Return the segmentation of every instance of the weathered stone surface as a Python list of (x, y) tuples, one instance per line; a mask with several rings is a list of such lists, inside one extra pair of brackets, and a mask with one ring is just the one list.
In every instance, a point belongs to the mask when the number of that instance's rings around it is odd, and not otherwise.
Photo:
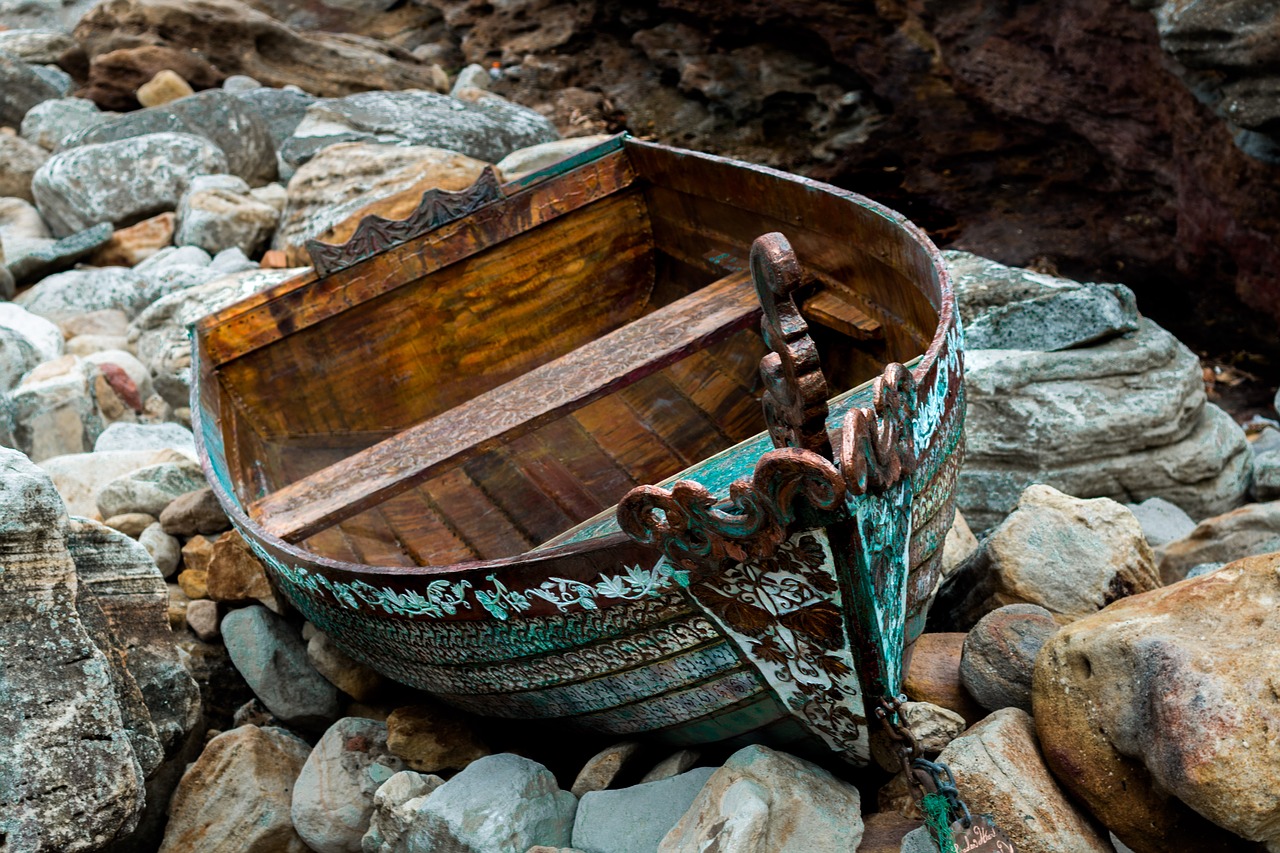
[(971, 725), (982, 719), (987, 713), (968, 693), (964, 686), (959, 672), (966, 633), (954, 632), (929, 632), (921, 635), (915, 644), (903, 683), (903, 691), (911, 700), (930, 703), (958, 713)]
[(66, 269), (106, 244), (113, 234), (113, 226), (108, 222), (103, 222), (57, 240), (47, 239), (22, 240), (5, 264), (17, 283), (25, 284)]
[(351, 658), (329, 640), (323, 632), (315, 630), (307, 638), (307, 657), (313, 667), (331, 683), (345, 694), (360, 702), (371, 702), (384, 683), (382, 676), (367, 666)]
[(175, 207), (191, 179), (197, 175), (227, 172), (227, 161), (221, 150), (205, 138), (185, 133), (155, 133), (112, 142), (69, 149), (52, 156), (37, 172), (33, 182), (33, 193), (39, 210), (56, 235), (64, 236), (103, 222), (124, 226)]
[(206, 89), (217, 85), (224, 75), (202, 57), (189, 50), (161, 45), (142, 44), (92, 55), (90, 60), (86, 85), (78, 94), (106, 110), (130, 112), (142, 106), (136, 95), (138, 89), (164, 70), (176, 72), (195, 89)]
[(1247, 505), (1222, 515), (1205, 519), (1186, 536), (1167, 544), (1163, 549), (1159, 569), (1164, 584), (1171, 584), (1185, 577), (1193, 566), (1210, 563), (1226, 563), (1245, 557), (1280, 551), (1280, 501)]
[(0, 826), (4, 827), (7, 846), (15, 850), (94, 850), (133, 828), (143, 804), (143, 778), (116, 701), (109, 660), (92, 641), (76, 610), (77, 570), (66, 546), (68, 520), (64, 506), (48, 477), (20, 453), (0, 447), (0, 539), (5, 555), (0, 583), (0, 688), (6, 697), (6, 711), (0, 715), (0, 736), (9, 757), (0, 768)]
[(1129, 847), (1140, 853), (1252, 849), (1230, 833), (1274, 847), (1280, 835), (1280, 795), (1274, 786), (1256, 784), (1280, 774), (1280, 753), (1268, 747), (1280, 722), (1272, 648), (1280, 637), (1280, 624), (1274, 602), (1280, 593), (1280, 557), (1269, 555), (1239, 561), (1213, 573), (1131, 598), (1061, 630), (1047, 645), (1037, 661), (1033, 699), (1037, 729), (1049, 763), (1064, 784)]
[(301, 33), (240, 2), (223, 0), (108, 0), (84, 16), (73, 34), (91, 56), (145, 43), (190, 49), (226, 75), (245, 74), (273, 88), (293, 85), (318, 96), (337, 97), (371, 89), (395, 90), (433, 87), (433, 68), (402, 49), (375, 40), (333, 33)]
[(370, 819), (370, 827), (361, 840), (361, 853), (398, 853), (405, 849), (402, 840), (411, 828), (418, 808), (426, 797), (444, 782), (439, 776), (424, 775), (411, 771), (399, 771), (378, 788), (373, 799), (373, 809)]
[(311, 730), (322, 730), (339, 715), (338, 691), (311, 667), (307, 660), (305, 648), (299, 636), (285, 620), (263, 607), (255, 605), (227, 613), (222, 622), (221, 629), (226, 647), (236, 667), (257, 696), (272, 713), (287, 723)]
[[(160, 573), (166, 578), (171, 577), (177, 569), (182, 556), (181, 545), (176, 538), (166, 533), (158, 522), (153, 522), (142, 531), (138, 538), (139, 543), (147, 550)], [(152, 516), (138, 513), (144, 517), (151, 518)]]
[(195, 93), (190, 84), (177, 73), (169, 69), (163, 69), (148, 81), (137, 89), (136, 96), (141, 106), (148, 108), (163, 105)]
[(0, 33), (0, 51), (22, 62), (39, 65), (56, 63), (64, 52), (75, 47), (75, 41), (67, 34), (56, 30), (28, 29), (12, 29)]
[(71, 318), (84, 311), (119, 310), (132, 318), (141, 312), (155, 297), (148, 282), (134, 271), (123, 267), (103, 267), (71, 270), (49, 276), (20, 295), (17, 302), (29, 311), (56, 322)]
[(164, 510), (159, 517), (163, 530), (171, 535), (180, 536), (215, 533), (228, 529), (231, 524), (211, 488), (206, 487), (178, 496)]
[(291, 264), (310, 264), (304, 245), (309, 238), (337, 244), (349, 238), (363, 216), (374, 214), (390, 219), (403, 218), (415, 209), (427, 189), (458, 191), (473, 185), (486, 163), (451, 151), (424, 146), (398, 146), (367, 142), (350, 142), (325, 148), (297, 171), (288, 184), (288, 202), (272, 244), (274, 248), (285, 251)]
[(114, 423), (107, 427), (98, 438), (93, 448), (97, 452), (132, 451), (170, 449), (186, 455), (194, 460), (196, 456), (194, 437), (190, 429), (176, 423), (146, 424)]
[(1040, 606), (1028, 604), (1013, 604), (996, 609), (979, 620), (966, 637), (962, 654), (960, 670), (962, 682), (969, 693), (984, 707), (992, 711), (1012, 706), (1031, 713), (1032, 676), (1036, 657), (1043, 645), (1059, 629), (1052, 613)]
[(178, 586), (186, 597), (190, 600), (203, 600), (208, 598), (207, 581), (207, 571), (187, 568), (180, 572), (177, 577)]
[(1256, 453), (1254, 457), (1253, 478), (1250, 490), (1250, 494), (1253, 499), (1259, 501), (1269, 501), (1280, 498), (1280, 450), (1272, 450), (1266, 452)]
[(389, 750), (404, 760), (409, 769), (427, 773), (451, 769), (460, 770), (490, 753), (472, 730), (469, 721), (458, 712), (440, 705), (414, 705), (395, 709), (387, 718)]
[(319, 101), (308, 108), (306, 116), (280, 151), (282, 159), (296, 167), (306, 162), (321, 149), (339, 142), (366, 141), (388, 144), (427, 146), (446, 149), (489, 163), (495, 163), (515, 150), (556, 139), (558, 135), (553, 126), (540, 114), (490, 94), (469, 102), (428, 91), (400, 91), (396, 92), (365, 92), (338, 99)]
[(403, 837), (404, 849), (454, 849), (468, 853), (503, 853), (514, 850), (525, 850), (534, 845), (568, 846), (578, 802), (573, 795), (558, 788), (554, 776), (544, 767), (528, 759), (511, 754), (499, 754), (478, 759), (433, 792), (418, 806), (411, 827)]
[(1159, 587), (1153, 555), (1136, 519), (1122, 506), (1107, 498), (1080, 500), (1043, 485), (1033, 485), (1024, 492), (1015, 511), (984, 540), (979, 550), (946, 581), (935, 602), (933, 613), (961, 629), (969, 629), (986, 614), (1006, 604), (1028, 603), (1043, 606), (1063, 623), (1088, 615), (1122, 597)]
[(216, 602), (208, 599), (189, 601), (185, 611), (185, 623), (197, 637), (206, 642), (212, 642), (220, 636), (218, 606)]
[(103, 524), (136, 540), (145, 529), (157, 521), (154, 517), (144, 513), (126, 513), (105, 519)]
[(579, 772), (570, 790), (576, 796), (580, 798), (588, 792), (599, 791), (609, 788), (628, 760), (636, 753), (640, 746), (639, 742), (622, 742), (608, 747), (589, 759)]
[(61, 97), (63, 93), (36, 70), (35, 66), (26, 63), (0, 49), (0, 126), (19, 127), (24, 116), (33, 107), (43, 101)]
[(36, 171), (45, 161), (49, 155), (44, 149), (18, 136), (0, 134), (0, 196), (20, 198), (29, 201), (34, 201), (31, 190), (32, 179)]
[(858, 849), (863, 833), (858, 790), (809, 762), (759, 746), (750, 746), (735, 753), (706, 783), (690, 808), (660, 843), (659, 853), (692, 853), (709, 849), (821, 853)]
[(574, 848), (610, 853), (636, 853), (655, 850), (669, 830), (685, 815), (710, 777), (717, 771), (713, 768), (699, 768), (670, 778), (620, 789), (587, 791), (582, 795), (573, 824), (572, 844)]
[(14, 446), (37, 462), (61, 455), (89, 451), (104, 425), (102, 415), (98, 407), (95, 367), (66, 355), (71, 364), (54, 366), (62, 371), (47, 378), (40, 378), (41, 367), (37, 367), (8, 397), (12, 417)]
[(346, 717), (332, 725), (317, 743), (295, 783), (291, 811), (294, 828), (307, 845), (317, 853), (361, 853), (361, 839), (368, 830), (374, 807), (374, 793), (396, 773), (404, 769), (401, 761), (386, 750), (386, 724), (355, 717)]
[(172, 212), (165, 212), (128, 227), (115, 231), (107, 242), (93, 252), (89, 262), (96, 266), (116, 266), (133, 267), (172, 244), (176, 223), (176, 215)]
[(1013, 708), (997, 711), (954, 741), (938, 756), (940, 761), (950, 766), (971, 812), (975, 814), (992, 813), (997, 825), (1007, 833), (1020, 853), (1112, 853), (1106, 835), (1070, 802), (1046, 767), (1037, 743), (1034, 722), (1025, 712)]
[(162, 461), (154, 451), (112, 451), (106, 452), (71, 454), (44, 460), (39, 464), (49, 475), (71, 514), (87, 517), (97, 516), (96, 494), (108, 483), (131, 472)]
[(0, 328), (7, 328), (21, 335), (35, 348), (42, 362), (58, 358), (63, 353), (63, 335), (55, 324), (39, 316), (32, 314), (16, 304), (0, 302)]
[(921, 750), (927, 753), (937, 753), (969, 726), (960, 714), (945, 708), (925, 702), (909, 702), (901, 703), (903, 721), (916, 740)]
[(262, 564), (252, 552), (237, 531), (232, 530), (220, 536), (212, 546), (207, 564), (209, 596), (215, 600), (232, 603), (257, 600), (276, 610), (273, 593)]
[(211, 740), (196, 762), (185, 772), (170, 805), (170, 818), (160, 853), (184, 853), (195, 850), (235, 850), (250, 853), (307, 853), (307, 847), (292, 828), (289, 810), (295, 781), (311, 750), (305, 742), (282, 729), (245, 726), (225, 732)]
[[(308, 107), (317, 100), (314, 96), (297, 89), (260, 87), (233, 93), (266, 122), (274, 149), (278, 150), (293, 133), (295, 129), (305, 116)], [(286, 180), (292, 175), (282, 174), (281, 179)]]
[(1130, 504), (1126, 506), (1139, 521), (1148, 542), (1154, 550), (1189, 535), (1194, 529), (1196, 524), (1181, 508), (1159, 497), (1154, 497), (1137, 504)]
[(950, 575), (960, 564), (978, 549), (978, 541), (961, 512), (956, 511), (955, 519), (944, 540), (941, 573), (943, 577)]
[(701, 754), (697, 750), (687, 749), (680, 749), (659, 762), (640, 779), (641, 784), (664, 779), (681, 774), (693, 768), (701, 758)]
[(75, 97), (44, 101), (30, 109), (23, 118), (21, 125), (21, 136), (49, 151), (56, 151), (66, 139), (89, 127), (112, 118), (115, 114), (101, 112), (93, 101)]
[(1193, 353), (1161, 328), (1143, 318), (1137, 331), (1088, 348), (1053, 353), (971, 349), (966, 352), (967, 436), (966, 466), (960, 481), (959, 504), (974, 529), (987, 530), (1012, 509), (1022, 491), (1031, 483), (1042, 483), (1081, 497), (1108, 497), (1127, 503), (1159, 495), (1198, 517), (1223, 512), (1242, 501), (1249, 475), (1247, 444), (1243, 432), (1226, 413), (1205, 401), (1200, 363)]
[(210, 176), (195, 179), (180, 201), (177, 213), (176, 244), (197, 246), (213, 254), (234, 246), (247, 255), (255, 255), (268, 242), (281, 215), (276, 208), (251, 196), (248, 185), (238, 179), (239, 186), (218, 183), (231, 176)]
[(600, 134), (551, 141), (512, 151), (496, 163), (496, 168), (509, 180), (515, 180), (574, 156), (608, 140), (612, 136), (605, 134)]
[(23, 376), (41, 363), (41, 355), (27, 337), (16, 330), (5, 326), (0, 326), (0, 396), (17, 386)]
[(136, 470), (107, 484), (97, 495), (98, 512), (104, 518), (128, 512), (143, 512), (159, 517), (170, 502), (179, 496), (203, 487), (205, 482), (202, 470), (196, 463), (184, 460), (157, 464)]

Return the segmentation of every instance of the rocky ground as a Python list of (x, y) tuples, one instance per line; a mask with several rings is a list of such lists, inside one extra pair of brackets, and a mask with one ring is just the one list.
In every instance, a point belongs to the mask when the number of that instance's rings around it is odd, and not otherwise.
[[(357, 665), (275, 597), (262, 568), (228, 524), (193, 458), (186, 323), (305, 268), (307, 239), (344, 240), (364, 215), (405, 216), (427, 188), (463, 189), (488, 165), (515, 178), (623, 128), (836, 178), (882, 168), (889, 202), (979, 198), (920, 188), (922, 162), (948, 178), (941, 138), (924, 133), (919, 158), (885, 163), (884, 128), (909, 126), (908, 91), (970, 110), (990, 92), (976, 82), (1013, 40), (977, 64), (956, 64), (963, 5), (916, 20), (887, 3), (862, 45), (844, 38), (865, 10), (835, 16), (818, 51), (802, 14), (764, 40), (759, 29), (784, 12), (675, 2), (642, 12), (595, 2), (305, 4), (227, 0), (0, 0), (0, 151), (0, 744), (0, 851), (35, 851), (555, 851), (918, 851), (931, 849), (903, 776), (826, 767), (762, 747), (663, 751), (650, 744), (565, 740), (460, 715)], [(993, 813), (1023, 852), (1280, 850), (1280, 664), (1280, 427), (1275, 410), (1239, 393), (1235, 368), (1208, 365), (1153, 318), (1169, 307), (1124, 285), (1082, 282), (949, 250), (967, 333), (968, 454), (941, 587), (908, 672), (906, 719), (928, 753), (950, 764), (973, 811)], [(1237, 14), (1230, 32), (1168, 5), (1122, 9), (1097, 42), (1107, 46), (1154, 13), (1160, 42), (1184, 63), (1154, 102), (1203, 130), (1235, 180), (1273, 174), (1266, 19)], [(1189, 248), (1142, 220), (1145, 266), (1197, 246), (1211, 266), (1242, 257), (1264, 227), (1274, 186), (1258, 186), (1252, 208), (1195, 152), (1179, 148), (1176, 187), (1154, 180), (1148, 210), (1200, 232)], [(1120, 101), (1089, 139), (1112, 159), (1078, 161), (1105, 205), (1139, 181), (1106, 176), (1141, 129), (1161, 121)], [(1016, 241), (1023, 262), (1096, 244), (1057, 240), (1058, 210)], [(938, 233), (1010, 261), (991, 220), (973, 217)], [(942, 92), (908, 59), (924, 48), (972, 76)], [(1036, 143), (1007, 112), (992, 119), (989, 152)], [(977, 119), (955, 107), (956, 152), (978, 150)], [(1009, 229), (1056, 202), (1031, 192), (1006, 223)], [(871, 75), (875, 46), (896, 45)], [(961, 204), (929, 208), (963, 219)]]

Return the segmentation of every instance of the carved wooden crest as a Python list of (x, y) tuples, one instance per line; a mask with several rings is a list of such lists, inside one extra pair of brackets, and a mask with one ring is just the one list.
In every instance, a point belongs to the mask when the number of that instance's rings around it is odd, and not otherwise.
[(406, 219), (390, 220), (373, 214), (363, 218), (348, 241), (341, 244), (330, 244), (311, 239), (305, 245), (318, 275), (328, 275), (427, 233), (445, 224), (505, 198), (495, 170), (487, 166), (472, 186), (457, 193), (434, 189), (426, 191), (416, 209)]
[(918, 393), (917, 385), (909, 369), (898, 363), (891, 363), (876, 380), (872, 409), (851, 409), (844, 420), (840, 458), (840, 469), (852, 494), (882, 493), (916, 470), (918, 462), (912, 423), (917, 405)]

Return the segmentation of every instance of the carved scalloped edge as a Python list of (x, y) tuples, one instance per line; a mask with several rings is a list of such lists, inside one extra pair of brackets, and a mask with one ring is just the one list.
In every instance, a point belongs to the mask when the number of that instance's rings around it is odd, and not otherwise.
[(310, 239), (305, 245), (318, 275), (328, 275), (425, 234), (449, 222), (474, 212), (482, 207), (506, 199), (496, 172), (491, 166), (486, 166), (474, 184), (465, 190), (455, 192), (433, 189), (425, 191), (417, 207), (407, 218), (393, 221), (373, 214), (363, 218), (346, 243), (332, 244)]
[(912, 422), (917, 411), (919, 390), (911, 371), (903, 365), (895, 362), (888, 365), (875, 382), (872, 408), (852, 408), (844, 418), (839, 458), (841, 471), (850, 493), (859, 495), (868, 493), (881, 494), (915, 471), (919, 461)]

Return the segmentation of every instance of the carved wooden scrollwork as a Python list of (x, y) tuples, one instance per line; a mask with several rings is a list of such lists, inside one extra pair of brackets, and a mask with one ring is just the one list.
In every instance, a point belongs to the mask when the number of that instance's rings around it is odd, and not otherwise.
[(764, 312), (761, 324), (765, 343), (772, 351), (761, 360), (760, 371), (765, 387), (763, 402), (766, 421), (775, 446), (802, 448), (832, 460), (832, 450), (826, 430), (828, 385), (821, 368), (818, 352), (792, 295), (802, 282), (801, 268), (789, 241), (780, 233), (774, 232), (757, 237), (750, 251), (751, 274)]
[(318, 275), (327, 275), (392, 248), (490, 204), (505, 199), (496, 173), (492, 167), (486, 167), (472, 186), (457, 193), (434, 189), (424, 192), (420, 203), (408, 217), (400, 220), (391, 220), (374, 215), (363, 217), (350, 239), (341, 244), (330, 244), (311, 239), (305, 245)]
[(726, 559), (738, 561), (771, 557), (787, 534), (787, 528), (796, 518), (801, 496), (813, 507), (826, 510), (839, 506), (845, 497), (845, 483), (833, 463), (811, 451), (783, 448), (763, 453), (751, 478), (742, 478), (731, 485), (729, 500), (721, 504), (707, 489), (694, 481), (679, 481), (669, 490), (654, 486), (640, 486), (630, 491), (618, 505), (618, 519), (622, 530), (638, 542), (658, 548), (676, 565), (700, 575), (714, 570)]
[(912, 423), (916, 410), (918, 395), (917, 385), (909, 369), (898, 363), (892, 363), (876, 381), (872, 409), (853, 409), (845, 416), (839, 465), (852, 494), (882, 493), (916, 470), (918, 459)]

